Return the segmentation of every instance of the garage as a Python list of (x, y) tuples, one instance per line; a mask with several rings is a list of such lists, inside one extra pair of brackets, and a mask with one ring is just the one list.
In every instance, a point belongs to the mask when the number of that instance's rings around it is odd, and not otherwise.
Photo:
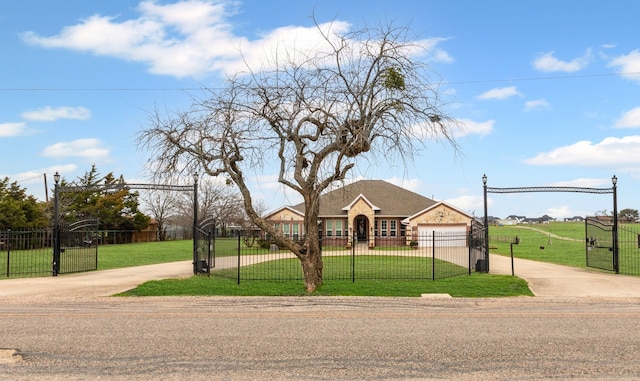
[(455, 247), (467, 247), (467, 228), (466, 224), (422, 224), (418, 226), (418, 247), (432, 247), (435, 236), (436, 246)]

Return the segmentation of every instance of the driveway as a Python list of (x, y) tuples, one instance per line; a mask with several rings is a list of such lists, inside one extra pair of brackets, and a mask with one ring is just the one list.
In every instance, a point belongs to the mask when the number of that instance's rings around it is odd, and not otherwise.
[[(0, 281), (0, 299), (30, 297), (43, 299), (67, 297), (108, 296), (131, 289), (148, 280), (188, 277), (192, 274), (192, 261), (182, 261), (169, 263), (127, 268), (98, 271), (50, 277), (10, 279)], [(536, 297), (601, 297), (605, 298), (620, 297), (640, 298), (640, 277), (617, 275), (594, 270), (586, 270), (515, 258), (514, 263), (515, 275), (526, 280)], [(492, 254), (490, 258), (490, 272), (494, 274), (511, 274), (511, 261), (509, 257)], [(221, 258), (216, 261), (217, 268), (227, 267), (224, 262), (225, 258)]]

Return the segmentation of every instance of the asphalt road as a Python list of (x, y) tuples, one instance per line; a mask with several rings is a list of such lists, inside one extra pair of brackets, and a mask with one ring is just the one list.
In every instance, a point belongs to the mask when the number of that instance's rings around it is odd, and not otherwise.
[[(0, 281), (0, 380), (252, 380), (256, 379), (309, 380), (408, 380), (447, 379), (466, 380), (509, 379), (640, 380), (640, 299), (627, 290), (600, 296), (603, 285), (597, 282), (590, 295), (540, 295), (556, 277), (563, 282), (562, 267), (531, 270), (526, 262), (516, 262), (516, 276), (530, 271), (539, 290), (536, 297), (484, 299), (320, 297), (280, 297), (276, 298), (196, 297), (127, 298), (104, 296), (116, 289), (129, 288), (135, 277), (98, 272), (42, 280)], [(145, 268), (146, 278), (188, 274), (191, 265), (174, 264)], [(625, 286), (632, 278), (586, 271), (583, 275), (585, 284), (595, 275), (604, 275), (607, 289), (615, 290), (616, 281)], [(492, 258), (492, 271), (499, 271), (500, 260)], [(572, 282), (582, 282), (575, 273)]]

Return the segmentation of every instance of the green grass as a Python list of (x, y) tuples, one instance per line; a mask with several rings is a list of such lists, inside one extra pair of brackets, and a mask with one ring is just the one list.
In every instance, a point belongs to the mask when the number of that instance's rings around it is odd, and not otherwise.
[[(533, 296), (526, 282), (521, 278), (502, 275), (497, 275), (475, 273), (471, 275), (459, 276), (433, 281), (364, 280), (353, 283), (349, 281), (327, 281), (312, 295), (317, 296), (374, 296), (397, 297), (417, 297), (422, 294), (435, 293), (447, 293), (454, 297), (486, 297)], [(209, 277), (200, 275), (184, 279), (172, 279), (146, 282), (134, 289), (118, 295), (122, 296), (174, 296), (179, 295), (218, 296), (305, 296), (310, 295), (305, 291), (301, 281), (274, 282), (262, 281), (250, 281), (237, 284), (236, 280), (216, 277)]]
[[(514, 257), (564, 265), (581, 268), (586, 268), (585, 250), (585, 228), (583, 223), (558, 222), (556, 223), (529, 225), (501, 226), (491, 226), (489, 230), (491, 253), (506, 255), (510, 255), (510, 243), (491, 238), (507, 238), (520, 237), (519, 245), (513, 245), (513, 251)], [(554, 237), (556, 235), (563, 238)]]
[(187, 240), (180, 240), (178, 241), (171, 241), (129, 244), (109, 245), (100, 245), (98, 248), (98, 270), (102, 270), (146, 265), (178, 261), (193, 260), (193, 241)]

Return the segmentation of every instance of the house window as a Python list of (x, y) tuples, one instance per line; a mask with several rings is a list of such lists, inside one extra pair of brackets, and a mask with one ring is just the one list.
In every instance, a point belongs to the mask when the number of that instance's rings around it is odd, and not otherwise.
[(292, 226), (292, 231), (294, 241), (299, 239), (299, 223), (293, 223)]
[(387, 229), (388, 221), (386, 220), (382, 220), (381, 223), (381, 236), (386, 237), (387, 235)]
[(335, 223), (335, 235), (338, 236), (342, 236), (342, 220), (336, 220)]
[(333, 221), (331, 220), (326, 220), (325, 225), (326, 223), (326, 236), (329, 237), (333, 236)]
[(397, 234), (397, 221), (395, 220), (391, 220), (390, 223), (390, 236), (395, 237)]
[(289, 237), (290, 233), (289, 223), (283, 223), (283, 227), (284, 235), (285, 237)]
[(378, 220), (375, 220), (374, 223), (374, 236), (378, 236)]
[(401, 223), (400, 230), (400, 235), (401, 237), (405, 237), (406, 235), (406, 225), (402, 224)]

